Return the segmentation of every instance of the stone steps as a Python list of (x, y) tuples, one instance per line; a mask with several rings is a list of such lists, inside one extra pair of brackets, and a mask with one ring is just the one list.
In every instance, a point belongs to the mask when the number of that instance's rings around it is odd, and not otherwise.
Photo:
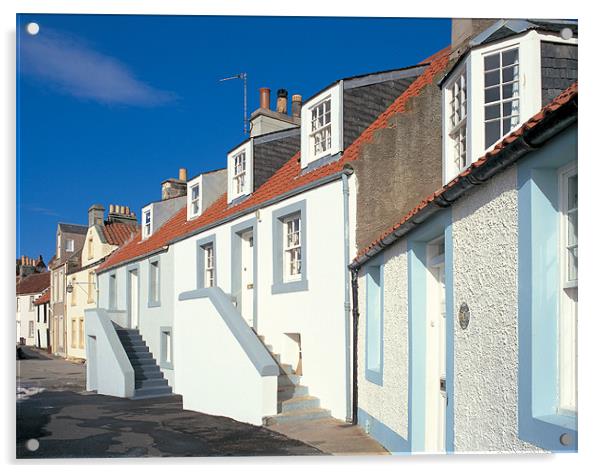
[(263, 424), (267, 426), (287, 423), (304, 422), (332, 417), (330, 411), (320, 407), (320, 401), (317, 397), (309, 395), (309, 391), (308, 387), (300, 384), (301, 376), (296, 374), (293, 369), (292, 365), (281, 362), (281, 356), (273, 352), (273, 347), (265, 342), (264, 336), (258, 336), (280, 368), (280, 372), (277, 382), (277, 410), (278, 414), (271, 416), (267, 416), (263, 418)]
[(138, 330), (117, 328), (116, 331), (132, 367), (134, 369), (135, 381), (135, 387), (133, 399), (145, 399), (159, 397), (169, 396), (173, 395), (172, 391), (152, 354), (143, 339)]

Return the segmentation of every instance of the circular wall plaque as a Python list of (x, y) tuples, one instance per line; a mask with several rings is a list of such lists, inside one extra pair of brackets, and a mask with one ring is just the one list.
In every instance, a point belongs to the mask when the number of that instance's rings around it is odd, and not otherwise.
[(458, 317), (459, 322), (460, 326), (462, 329), (466, 329), (468, 327), (470, 319), (470, 311), (468, 305), (464, 302), (463, 302), (460, 307)]

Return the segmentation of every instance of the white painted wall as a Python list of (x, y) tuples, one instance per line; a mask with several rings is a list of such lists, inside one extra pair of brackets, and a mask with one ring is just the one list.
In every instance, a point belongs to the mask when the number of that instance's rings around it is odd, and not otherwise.
[(408, 404), (408, 311), (407, 251), (405, 239), (389, 248), (384, 253), (384, 310), (383, 331), (384, 337), (383, 360), (383, 386), (367, 381), (365, 374), (366, 299), (364, 269), (358, 279), (358, 302), (360, 317), (358, 325), (358, 407), (387, 426), (405, 439), (408, 440), (408, 421), (409, 417)]
[[(25, 340), (26, 345), (31, 346), (36, 345), (36, 306), (32, 305), (30, 311), (30, 297), (32, 296), (35, 301), (42, 293), (36, 293), (34, 294), (23, 294), (17, 296), (19, 309), (16, 313), (17, 329), (16, 342), (19, 343), (22, 336)], [(29, 329), (30, 322), (33, 322), (34, 329), (33, 336), (30, 336)]]
[(182, 396), (184, 409), (198, 411), (214, 415), (224, 416), (256, 425), (262, 425), (262, 417), (276, 414), (277, 396), (277, 375), (261, 376), (245, 351), (233, 334), (209, 298), (177, 301), (177, 307), (174, 334), (174, 365), (176, 369), (176, 380), (179, 392)]
[[(277, 353), (283, 352), (285, 364), (297, 361), (285, 358), (291, 355), (291, 349), (285, 349), (289, 339), (284, 333), (300, 333), (303, 353), (303, 384), (308, 386), (311, 394), (320, 398), (322, 406), (331, 410), (334, 417), (341, 419), (346, 418), (344, 277), (346, 270), (344, 258), (343, 209), (342, 184), (339, 180), (262, 209), (259, 213), (256, 243), (258, 254), (257, 269), (258, 275), (257, 282), (258, 332), (266, 337), (266, 342), (272, 345)], [(307, 267), (308, 291), (273, 295), (271, 291), (273, 267), (272, 262), (272, 211), (304, 199), (306, 200), (307, 228)], [(212, 234), (216, 235), (216, 251), (217, 285), (227, 293), (231, 292), (231, 227), (256, 215), (250, 214), (231, 222), (176, 243), (173, 247), (175, 262), (174, 282), (175, 296), (196, 288), (196, 241)], [(182, 363), (196, 363), (192, 358), (180, 359), (176, 363), (176, 370), (182, 369)], [(355, 200), (355, 182), (352, 177), (350, 202)], [(174, 336), (174, 347), (181, 343), (177, 332)], [(353, 240), (350, 255), (355, 255)]]
[(516, 167), (511, 167), (463, 197), (452, 208), (453, 227), (454, 299), (455, 315), (463, 301), (469, 305), (471, 316), (469, 325), (465, 331), (455, 322), (455, 376), (454, 383), (455, 413), (455, 447), (457, 451), (535, 451), (539, 449), (518, 439), (518, 200)]

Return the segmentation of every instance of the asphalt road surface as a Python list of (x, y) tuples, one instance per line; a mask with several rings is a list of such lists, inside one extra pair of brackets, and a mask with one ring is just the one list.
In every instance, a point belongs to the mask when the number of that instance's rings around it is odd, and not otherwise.
[(85, 365), (47, 356), (41, 352), (25, 348), (25, 359), (17, 360), (17, 458), (69, 458), (193, 456), (323, 455), (317, 448), (265, 428), (235, 421), (229, 418), (213, 416), (182, 409), (181, 396), (174, 396), (136, 401), (85, 392)]

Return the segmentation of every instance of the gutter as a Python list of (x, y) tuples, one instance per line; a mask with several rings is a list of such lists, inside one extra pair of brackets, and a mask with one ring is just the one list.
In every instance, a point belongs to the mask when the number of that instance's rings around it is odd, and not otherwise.
[(578, 103), (576, 95), (567, 102), (545, 116), (531, 128), (525, 128), (522, 134), (508, 144), (494, 156), (486, 160), (482, 165), (472, 168), (469, 173), (464, 173), (457, 177), (457, 181), (438, 195), (409, 219), (401, 224), (396, 230), (379, 241), (365, 253), (356, 257), (348, 268), (353, 271), (358, 269), (370, 259), (403, 237), (415, 227), (443, 209), (448, 207), (473, 188), (487, 181), (496, 174), (512, 165), (525, 155), (540, 148), (551, 139), (569, 127), (577, 122)]

